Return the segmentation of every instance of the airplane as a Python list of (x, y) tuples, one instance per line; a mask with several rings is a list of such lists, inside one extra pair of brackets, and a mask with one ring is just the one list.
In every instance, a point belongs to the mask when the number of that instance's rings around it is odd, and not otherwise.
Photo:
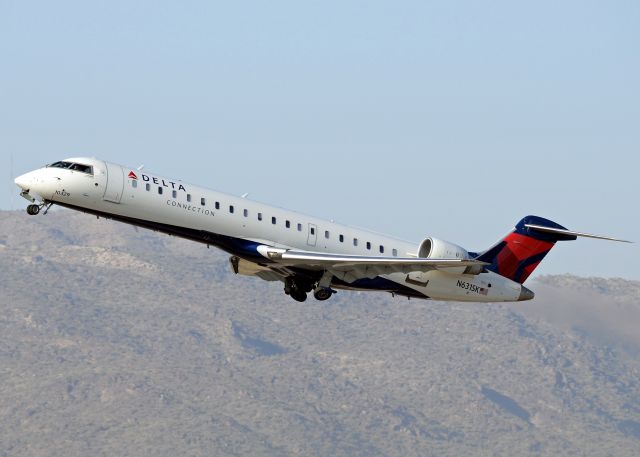
[(624, 242), (630, 241), (573, 231), (539, 216), (525, 216), (507, 235), (484, 252), (472, 252), (450, 242), (433, 237), (414, 243), (264, 204), (196, 186), (177, 180), (93, 158), (77, 157), (55, 162), (15, 178), (21, 196), (29, 201), (28, 214), (35, 215), (45, 208), (44, 215), (53, 204), (195, 241), (222, 249), (230, 254), (230, 263), (234, 273), (284, 283), (284, 292), (298, 302), (304, 302), (310, 292), (319, 301), (327, 300), (338, 290), (381, 291), (410, 298), (466, 302), (514, 302), (534, 299), (534, 293), (523, 284), (557, 242), (585, 237)]

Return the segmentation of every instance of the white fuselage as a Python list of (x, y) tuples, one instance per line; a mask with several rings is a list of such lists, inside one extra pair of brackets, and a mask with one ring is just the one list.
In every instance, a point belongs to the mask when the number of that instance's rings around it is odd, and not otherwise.
[[(253, 263), (269, 264), (269, 260), (253, 247), (259, 244), (277, 248), (362, 256), (399, 257), (416, 257), (418, 244), (271, 206), (171, 179), (95, 159), (77, 158), (66, 162), (78, 162), (92, 166), (90, 172), (48, 166), (34, 171), (15, 179), (26, 197), (57, 204), (218, 246)], [(475, 275), (454, 273), (449, 271), (433, 270), (412, 276), (402, 273), (383, 274), (376, 280), (332, 283), (332, 287), (348, 289), (377, 289), (418, 297), (447, 300), (483, 302), (516, 301), (521, 294), (521, 285), (490, 271)]]

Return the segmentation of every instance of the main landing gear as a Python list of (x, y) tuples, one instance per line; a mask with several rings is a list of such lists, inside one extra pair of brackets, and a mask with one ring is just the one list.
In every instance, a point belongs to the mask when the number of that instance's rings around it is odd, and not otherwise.
[(314, 297), (319, 301), (323, 301), (327, 300), (332, 296), (333, 292), (330, 288), (317, 288), (314, 292)]
[(313, 290), (313, 295), (316, 300), (321, 301), (327, 300), (332, 296), (334, 292), (330, 287), (321, 285), (322, 281), (314, 288), (313, 285), (306, 282), (297, 281), (293, 278), (286, 278), (284, 289), (285, 294), (290, 295), (295, 300), (299, 302), (303, 302), (307, 300), (307, 294)]
[(294, 281), (294, 280), (288, 277), (285, 283), (284, 290), (285, 294), (289, 295), (295, 300), (299, 302), (304, 302), (307, 298), (307, 294), (311, 289), (310, 287), (306, 287), (302, 283)]
[(333, 279), (333, 275), (330, 271), (325, 271), (320, 279), (316, 285), (314, 292), (314, 297), (319, 301), (324, 301), (329, 299), (335, 291), (330, 287)]

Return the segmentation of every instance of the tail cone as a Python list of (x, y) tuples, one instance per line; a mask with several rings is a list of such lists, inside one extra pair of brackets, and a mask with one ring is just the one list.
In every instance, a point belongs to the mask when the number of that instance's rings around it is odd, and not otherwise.
[(525, 301), (533, 299), (535, 295), (533, 291), (524, 286), (521, 286), (521, 291), (519, 296), (518, 301)]

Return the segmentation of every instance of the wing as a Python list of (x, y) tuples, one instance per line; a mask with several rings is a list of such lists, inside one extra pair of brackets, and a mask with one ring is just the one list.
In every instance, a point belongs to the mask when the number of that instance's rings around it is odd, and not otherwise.
[(350, 282), (364, 278), (372, 278), (393, 273), (400, 273), (425, 272), (437, 269), (461, 269), (460, 273), (466, 269), (476, 274), (481, 272), (486, 263), (481, 261), (466, 259), (437, 259), (359, 256), (279, 249), (266, 246), (259, 246), (258, 251), (273, 262), (285, 267), (295, 267), (313, 270), (325, 270), (331, 272), (335, 276), (345, 281)]

